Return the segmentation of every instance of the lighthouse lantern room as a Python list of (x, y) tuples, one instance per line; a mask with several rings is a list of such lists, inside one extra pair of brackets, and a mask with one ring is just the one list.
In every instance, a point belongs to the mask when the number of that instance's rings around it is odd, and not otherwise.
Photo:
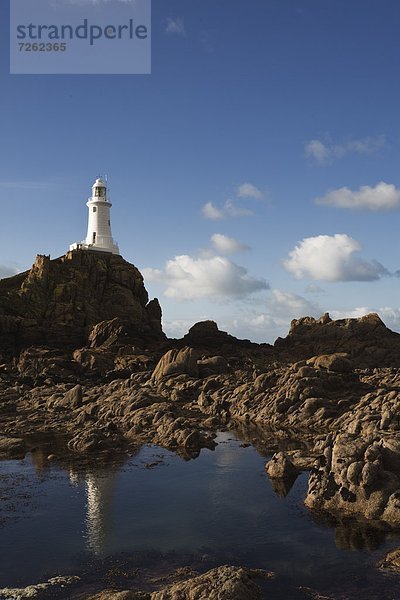
[(119, 254), (119, 250), (118, 245), (112, 237), (110, 218), (110, 209), (112, 205), (108, 198), (107, 187), (106, 183), (99, 177), (92, 186), (92, 195), (88, 200), (87, 204), (88, 208), (88, 227), (86, 239), (79, 243), (75, 243), (70, 246), (70, 250), (75, 250), (79, 249), (106, 252), (115, 254)]

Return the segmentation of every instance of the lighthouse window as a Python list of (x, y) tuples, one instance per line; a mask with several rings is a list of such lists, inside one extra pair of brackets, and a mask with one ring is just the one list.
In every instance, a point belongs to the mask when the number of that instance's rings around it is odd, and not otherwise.
[(100, 197), (104, 197), (105, 195), (105, 188), (103, 187), (96, 187), (95, 190), (95, 196)]
[(97, 210), (97, 208), (95, 207), (93, 207), (93, 212), (96, 212)]
[(93, 242), (92, 243), (94, 244), (96, 240), (96, 232), (93, 232)]
[(110, 227), (110, 220), (108, 220), (108, 224)]

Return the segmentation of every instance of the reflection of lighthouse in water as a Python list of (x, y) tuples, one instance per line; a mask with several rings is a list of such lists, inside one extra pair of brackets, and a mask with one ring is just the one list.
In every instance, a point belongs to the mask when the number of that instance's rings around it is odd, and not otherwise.
[(103, 472), (101, 473), (89, 473), (86, 477), (87, 507), (86, 521), (87, 533), (87, 547), (96, 555), (102, 555), (107, 553), (109, 547), (112, 529), (112, 500), (113, 492), (116, 476), (116, 471)]
[[(113, 493), (116, 479), (119, 471), (115, 468), (104, 469), (100, 471), (89, 471), (83, 475), (86, 492), (86, 514), (85, 518), (86, 532), (86, 543), (87, 549), (97, 556), (101, 556), (109, 552), (112, 532), (112, 507)], [(83, 478), (72, 469), (70, 471), (69, 478), (72, 485), (78, 485), (80, 480)]]

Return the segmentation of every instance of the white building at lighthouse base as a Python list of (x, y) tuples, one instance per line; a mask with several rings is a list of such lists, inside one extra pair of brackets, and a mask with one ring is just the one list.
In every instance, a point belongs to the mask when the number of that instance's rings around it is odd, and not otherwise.
[(108, 198), (106, 184), (102, 179), (98, 178), (92, 187), (92, 195), (88, 200), (87, 204), (88, 208), (88, 226), (86, 239), (82, 241), (70, 245), (70, 250), (87, 250), (120, 254), (118, 245), (112, 236), (110, 218), (110, 209), (112, 205)]

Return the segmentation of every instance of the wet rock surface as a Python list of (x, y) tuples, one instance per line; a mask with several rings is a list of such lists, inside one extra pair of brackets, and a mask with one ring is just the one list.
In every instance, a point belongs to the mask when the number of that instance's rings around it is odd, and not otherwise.
[(381, 561), (380, 561), (378, 565), (381, 570), (386, 571), (393, 572), (397, 574), (400, 573), (400, 547), (388, 553)]
[(79, 582), (79, 577), (74, 576), (64, 577), (59, 576), (50, 579), (46, 582), (40, 583), (22, 588), (6, 588), (0, 589), (0, 596), (6, 600), (23, 600), (31, 598), (38, 598), (43, 597), (46, 593), (51, 591), (54, 595), (58, 591), (63, 590), (67, 587), (75, 585)]
[(251, 571), (243, 568), (225, 565), (211, 570), (201, 575), (193, 576), (188, 579), (170, 584), (163, 589), (150, 593), (139, 591), (120, 591), (106, 590), (89, 598), (88, 600), (183, 600), (187, 599), (206, 600), (256, 600), (261, 599), (260, 588), (253, 580)]

